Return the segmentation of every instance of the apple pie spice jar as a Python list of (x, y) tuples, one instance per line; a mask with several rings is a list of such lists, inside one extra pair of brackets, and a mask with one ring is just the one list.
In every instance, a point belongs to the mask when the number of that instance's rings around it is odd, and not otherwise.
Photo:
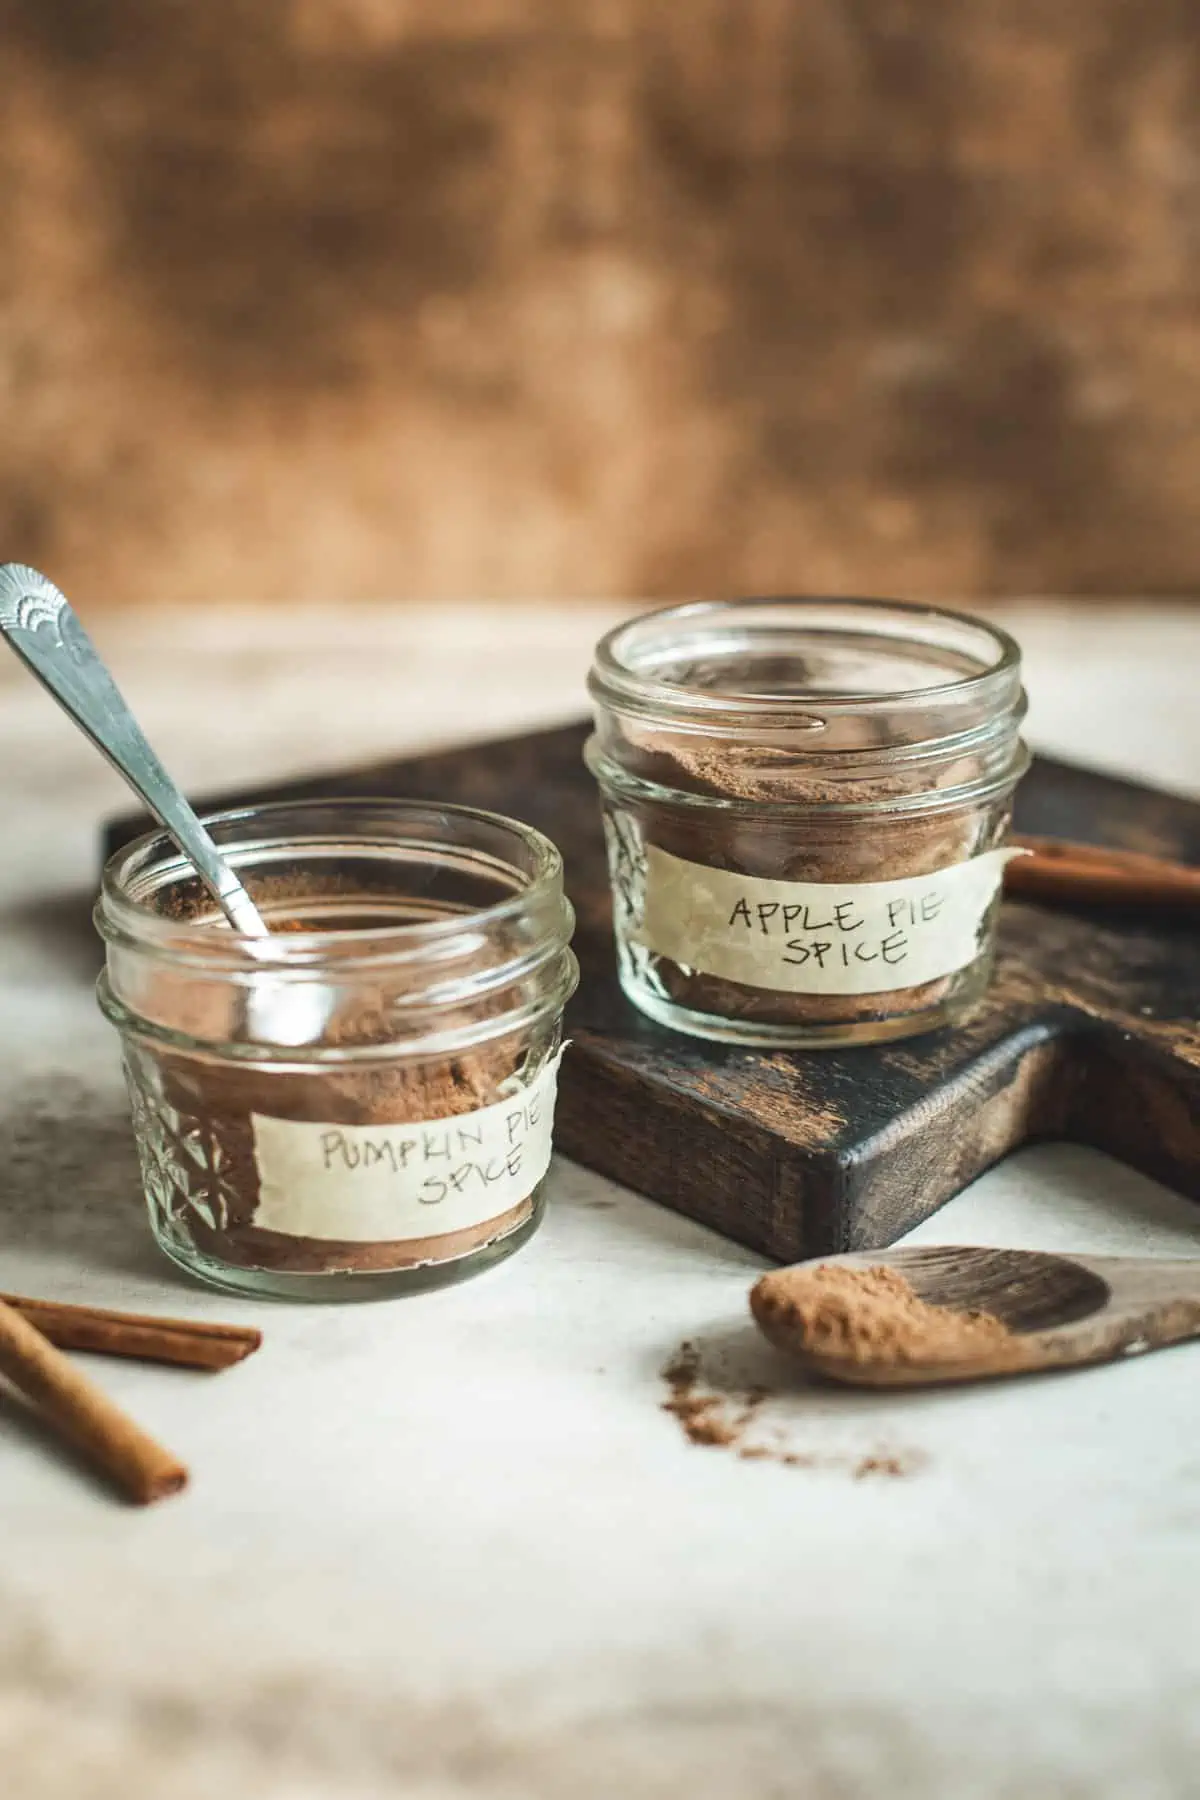
[(977, 1002), (988, 980), (1013, 790), (1029, 760), (1018, 731), (1025, 711), (1018, 647), (1007, 634), (977, 619), (941, 610), (874, 600), (782, 599), (691, 604), (654, 613), (620, 626), (599, 643), (590, 680), (597, 724), (585, 755), (601, 791), (608, 842), (620, 980), (631, 1000), (660, 1023), (700, 1037), (758, 1046), (829, 1046), (899, 1039), (960, 1018)]
[(250, 808), (208, 820), (215, 841), (250, 891), (272, 932), (265, 940), (232, 933), (169, 837), (150, 835), (112, 858), (95, 915), (108, 951), (99, 1002), (120, 1033), (151, 1222), (164, 1252), (193, 1274), (222, 1287), (311, 1300), (365, 1297), (441, 1285), (505, 1257), (533, 1234), (542, 1214), (564, 1006), (578, 980), (559, 852), (535, 830), (485, 812), (404, 802), (347, 800)]

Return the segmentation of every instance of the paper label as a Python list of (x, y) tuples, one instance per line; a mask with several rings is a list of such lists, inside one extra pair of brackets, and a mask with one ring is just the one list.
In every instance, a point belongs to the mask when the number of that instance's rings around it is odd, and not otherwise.
[(1000, 888), (1005, 862), (1020, 850), (999, 849), (928, 874), (875, 883), (807, 883), (760, 879), (692, 863), (647, 845), (643, 920), (634, 941), (686, 968), (743, 984), (782, 992), (835, 995), (881, 993), (925, 984), (967, 967), (979, 954), (981, 926)]
[(503, 1215), (528, 1197), (547, 1170), (551, 1161), (553, 1116), (560, 1051), (532, 1083), (503, 1100), (476, 1111), (415, 1123), (363, 1126), (294, 1121), (251, 1115), (261, 1192), (254, 1225), (280, 1234), (345, 1241), (382, 1242), (440, 1236), (484, 1224)]

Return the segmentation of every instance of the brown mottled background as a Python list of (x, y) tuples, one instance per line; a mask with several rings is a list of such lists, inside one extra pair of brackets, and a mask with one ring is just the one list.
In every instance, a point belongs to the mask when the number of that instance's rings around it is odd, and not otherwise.
[(0, 554), (41, 563), (82, 600), (683, 593), (817, 588), (969, 595), (1018, 590), (1188, 592), (1200, 585), (1200, 10), (1183, 0), (955, 0), (205, 0), (0, 0)]

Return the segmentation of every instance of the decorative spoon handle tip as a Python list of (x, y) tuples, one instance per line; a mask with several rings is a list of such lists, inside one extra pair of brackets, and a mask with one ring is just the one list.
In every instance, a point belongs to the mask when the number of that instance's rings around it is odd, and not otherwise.
[(25, 564), (0, 564), (0, 634), (136, 793), (185, 854), (235, 930), (249, 936), (266, 937), (269, 931), (251, 898), (152, 749), (65, 596), (48, 577)]

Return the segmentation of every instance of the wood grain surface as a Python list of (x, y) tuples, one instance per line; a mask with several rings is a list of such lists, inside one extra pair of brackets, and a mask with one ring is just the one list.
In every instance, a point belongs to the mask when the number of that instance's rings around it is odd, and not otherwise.
[[(968, 1024), (888, 1047), (817, 1052), (762, 1052), (702, 1044), (654, 1025), (623, 998), (616, 980), (604, 847), (596, 797), (580, 758), (587, 727), (578, 725), (259, 790), (255, 798), (341, 794), (384, 794), (478, 805), (518, 816), (544, 830), (564, 851), (569, 892), (577, 910), (581, 985), (569, 1019), (573, 1048), (562, 1066), (556, 1142), (577, 1160), (764, 1253), (784, 1260), (885, 1246), (938, 1208), (988, 1166), (1030, 1140), (1064, 1139), (1095, 1146), (1200, 1200), (1200, 932), (1186, 919), (1005, 900), (995, 981), (984, 1005)], [(1200, 863), (1200, 804), (1040, 758), (1017, 793), (1017, 829)], [(137, 821), (121, 820), (108, 831), (107, 848), (129, 839)], [(238, 794), (207, 802), (208, 810), (248, 798)]]

